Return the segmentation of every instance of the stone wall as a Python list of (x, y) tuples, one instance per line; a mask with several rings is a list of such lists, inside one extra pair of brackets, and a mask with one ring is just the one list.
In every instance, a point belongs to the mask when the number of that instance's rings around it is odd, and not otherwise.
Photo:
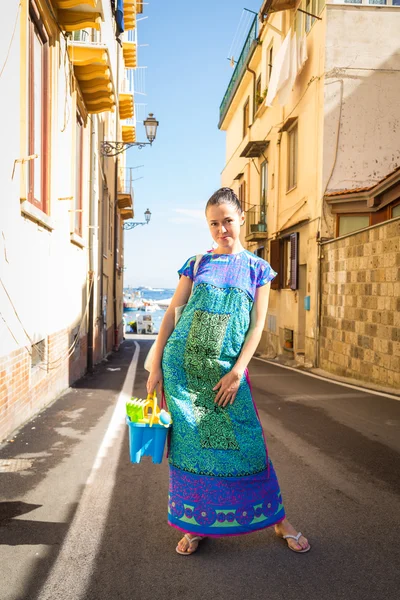
[(321, 284), (322, 295), (320, 349), (320, 368), (335, 374), (395, 389), (400, 389), (400, 219), (395, 219), (322, 245)]

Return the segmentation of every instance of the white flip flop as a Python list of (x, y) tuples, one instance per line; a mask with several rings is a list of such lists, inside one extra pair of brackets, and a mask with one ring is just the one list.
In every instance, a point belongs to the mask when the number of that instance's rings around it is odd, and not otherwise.
[[(281, 536), (284, 540), (290, 539), (294, 539), (299, 544), (299, 540), (303, 533), (299, 532), (296, 536), (288, 534), (286, 535)], [(311, 548), (310, 543), (307, 548), (301, 550), (297, 550), (293, 548), (288, 544), (289, 549), (297, 553), (304, 553), (308, 552)]]
[[(184, 538), (188, 541), (189, 545), (189, 549), (192, 543), (203, 540), (207, 536), (200, 536), (190, 537), (188, 534), (184, 534)], [(178, 554), (186, 556), (186, 555), (190, 555), (196, 552), (198, 547), (197, 545), (196, 549), (190, 552), (186, 551), (182, 551), (177, 548), (179, 547), (176, 547), (176, 551)]]

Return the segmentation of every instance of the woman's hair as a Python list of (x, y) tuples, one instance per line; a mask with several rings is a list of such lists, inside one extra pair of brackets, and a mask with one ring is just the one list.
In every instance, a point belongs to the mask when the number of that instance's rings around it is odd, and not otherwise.
[(223, 187), (216, 191), (209, 199), (206, 206), (205, 212), (207, 213), (208, 208), (211, 206), (219, 206), (222, 204), (228, 204), (234, 207), (240, 215), (242, 212), (242, 208), (239, 200), (236, 194), (231, 188), (227, 187)]

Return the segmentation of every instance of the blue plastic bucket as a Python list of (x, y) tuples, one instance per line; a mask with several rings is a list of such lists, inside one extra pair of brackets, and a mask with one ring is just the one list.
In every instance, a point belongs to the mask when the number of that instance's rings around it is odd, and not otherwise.
[(153, 424), (151, 428), (149, 424), (132, 422), (127, 415), (126, 422), (129, 428), (129, 441), (130, 459), (132, 463), (140, 463), (142, 456), (152, 456), (152, 463), (160, 464), (163, 458), (165, 446), (169, 428), (158, 424)]

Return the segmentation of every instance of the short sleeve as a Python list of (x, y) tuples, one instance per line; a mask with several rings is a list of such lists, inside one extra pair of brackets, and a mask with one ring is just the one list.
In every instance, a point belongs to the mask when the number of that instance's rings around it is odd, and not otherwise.
[(193, 282), (194, 276), (194, 268), (196, 260), (196, 256), (192, 256), (194, 257), (189, 258), (184, 264), (181, 269), (178, 270), (179, 277), (183, 275), (190, 278)]
[(256, 287), (261, 287), (273, 280), (277, 274), (272, 268), (268, 262), (264, 261), (259, 263), (259, 270)]

